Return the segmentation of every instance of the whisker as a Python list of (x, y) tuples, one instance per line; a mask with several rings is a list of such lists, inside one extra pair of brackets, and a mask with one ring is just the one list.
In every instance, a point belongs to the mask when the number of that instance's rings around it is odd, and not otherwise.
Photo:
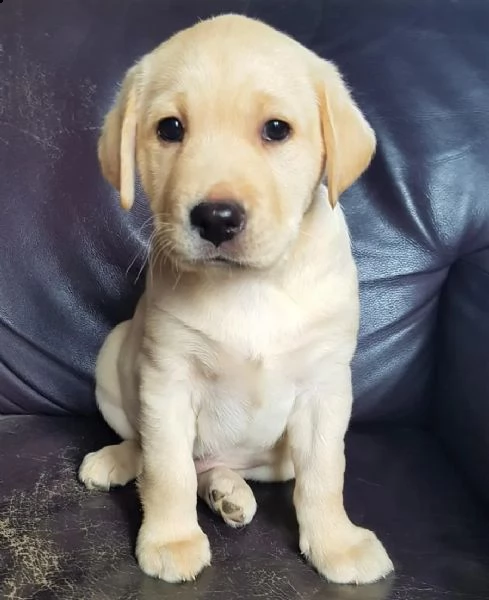
[(143, 272), (148, 264), (150, 250), (149, 252), (149, 246), (148, 249), (145, 254), (145, 256), (138, 273), (135, 279), (134, 283), (138, 282)]
[(172, 291), (175, 291), (180, 281), (182, 274), (181, 272), (178, 272), (177, 275), (175, 282), (172, 288)]
[[(147, 261), (147, 255), (151, 242), (154, 232), (151, 232), (149, 240), (145, 244), (143, 248), (138, 249), (134, 257), (130, 262), (126, 270), (125, 274), (127, 278), (127, 276), (142, 252), (143, 252), (143, 263), (140, 269), (135, 281), (137, 282), (145, 265)], [(136, 232), (129, 232), (129, 239), (133, 239), (139, 241), (143, 229), (148, 225), (152, 224), (153, 218), (152, 214), (137, 228)]]

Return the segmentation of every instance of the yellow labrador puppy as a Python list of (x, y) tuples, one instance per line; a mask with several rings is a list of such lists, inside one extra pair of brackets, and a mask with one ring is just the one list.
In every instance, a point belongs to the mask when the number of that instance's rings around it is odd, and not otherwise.
[(279, 481), (295, 478), (294, 500), (300, 531), (300, 549), (316, 569), (333, 583), (367, 583), (385, 577), (394, 567), (373, 532), (355, 526), (348, 518), (343, 505), (344, 440), (352, 405), (350, 363), (356, 344), (359, 313), (356, 270), (338, 197), (367, 168), (375, 148), (375, 135), (353, 101), (335, 67), (285, 35), (260, 22), (233, 14), (204, 21), (173, 36), (130, 68), (114, 106), (106, 118), (99, 144), (99, 157), (105, 178), (120, 191), (122, 205), (128, 210), (133, 202), (136, 164), (154, 216), (155, 233), (148, 283), (132, 319), (115, 327), (100, 351), (96, 372), (96, 401), (106, 421), (125, 441), (85, 456), (79, 475), (88, 488), (110, 488), (138, 477), (144, 515), (135, 550), (143, 572), (170, 582), (192, 580), (211, 560), (210, 543), (197, 522), (197, 494), (232, 527), (250, 523), (257, 506), (246, 480)]

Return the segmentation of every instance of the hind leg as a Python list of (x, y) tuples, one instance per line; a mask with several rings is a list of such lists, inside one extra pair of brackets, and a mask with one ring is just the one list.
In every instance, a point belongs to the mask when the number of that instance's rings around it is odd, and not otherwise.
[(198, 475), (198, 496), (205, 501), (212, 510), (221, 516), (226, 523), (232, 527), (241, 527), (250, 523), (256, 511), (257, 505), (254, 495), (250, 487), (238, 473), (225, 467), (215, 467)]
[[(97, 362), (96, 373), (96, 396), (99, 409), (106, 422), (123, 440), (120, 444), (107, 446), (97, 451), (86, 455), (79, 469), (79, 479), (87, 488), (108, 490), (115, 486), (121, 486), (136, 478), (140, 474), (142, 467), (141, 449), (138, 441), (138, 434), (133, 425), (137, 408), (135, 403), (124, 406), (118, 367), (122, 345), (129, 330), (130, 320), (117, 325), (108, 336), (101, 348)], [(137, 396), (129, 392), (125, 389), (126, 394), (131, 398)], [(132, 419), (128, 414), (132, 411)]]
[(142, 463), (141, 450), (138, 442), (134, 440), (125, 440), (119, 444), (107, 446), (98, 451), (87, 454), (82, 463), (79, 470), (79, 479), (89, 489), (97, 489), (108, 490), (112, 487), (125, 485), (130, 481), (138, 477), (142, 468)]
[(220, 515), (227, 524), (233, 527), (240, 527), (249, 524), (257, 511), (257, 504), (252, 489), (245, 480), (264, 481), (286, 481), (294, 478), (294, 470), (286, 437), (285, 435), (273, 448), (252, 455), (243, 460), (243, 456), (228, 456), (228, 461), (217, 462), (200, 460), (196, 461), (196, 468), (198, 476), (198, 495), (215, 512)]

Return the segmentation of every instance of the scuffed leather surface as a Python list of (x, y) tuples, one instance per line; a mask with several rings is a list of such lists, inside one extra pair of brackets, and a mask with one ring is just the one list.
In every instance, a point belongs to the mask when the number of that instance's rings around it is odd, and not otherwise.
[[(451, 271), (444, 294), (441, 309), (438, 374), (437, 419), (441, 435), (458, 462), (470, 476), (473, 483), (489, 501), (489, 346), (489, 248), (458, 262)], [(489, 204), (489, 192), (486, 200)]]
[(96, 352), (110, 327), (130, 315), (142, 287), (141, 270), (149, 231), (145, 201), (140, 196), (135, 211), (126, 216), (119, 207), (116, 196), (102, 180), (96, 160), (96, 141), (100, 124), (112, 100), (118, 82), (132, 62), (176, 30), (208, 15), (231, 10), (260, 17), (288, 32), (324, 56), (337, 60), (378, 135), (380, 149), (367, 176), (343, 197), (361, 277), (362, 325), (357, 357), (354, 364), (355, 416), (358, 421), (376, 420), (423, 421), (430, 412), (436, 357), (438, 299), (449, 268), (460, 258), (488, 246), (489, 132), (488, 103), (489, 3), (479, 0), (403, 0), (371, 0), (367, 10), (361, 0), (209, 0), (103, 0), (5, 0), (0, 6), (0, 277), (0, 412), (9, 413), (87, 414), (95, 411), (92, 376)]
[(298, 556), (298, 536), (292, 501), (291, 484), (254, 485), (259, 507), (255, 520), (244, 530), (232, 530), (201, 505), (198, 518), (211, 541), (214, 565), (202, 573), (195, 583), (173, 586), (142, 575), (132, 554), (140, 518), (139, 504), (133, 485), (108, 493), (87, 491), (77, 482), (75, 472), (84, 454), (110, 441), (110, 436), (100, 422), (79, 418), (13, 416), (0, 418), (0, 453), (3, 458), (0, 493), (0, 597), (18, 600), (42, 599), (57, 600), (176, 600), (255, 599), (280, 600), (318, 599), (344, 600), (440, 600), (453, 599), (487, 600), (489, 589), (489, 559), (488, 516), (468, 493), (467, 487), (447, 461), (433, 437), (420, 431), (397, 429), (350, 433), (347, 443), (346, 503), (355, 522), (376, 529), (392, 556), (397, 568), (396, 576), (375, 585), (360, 587), (330, 585), (323, 580)]

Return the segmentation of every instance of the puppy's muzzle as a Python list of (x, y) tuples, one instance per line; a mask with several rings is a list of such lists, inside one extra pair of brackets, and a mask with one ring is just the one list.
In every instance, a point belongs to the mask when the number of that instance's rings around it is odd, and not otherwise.
[(190, 222), (193, 228), (197, 229), (201, 238), (212, 243), (216, 248), (225, 242), (233, 239), (244, 229), (246, 221), (246, 215), (244, 209), (239, 203), (232, 201), (219, 201), (217, 202), (205, 201), (196, 205), (190, 212)]

